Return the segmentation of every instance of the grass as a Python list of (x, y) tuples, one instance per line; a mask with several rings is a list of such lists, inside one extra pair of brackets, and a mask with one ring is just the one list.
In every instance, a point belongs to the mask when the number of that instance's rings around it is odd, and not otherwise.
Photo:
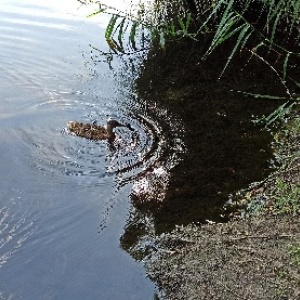
[(291, 258), (291, 259), (295, 264), (300, 265), (300, 245), (298, 244), (292, 244), (290, 245), (289, 245), (287, 249), (289, 254), (290, 254)]
[(300, 212), (300, 179), (299, 175), (300, 161), (299, 159), (300, 155), (300, 148), (298, 147), (298, 143), (300, 132), (300, 120), (298, 116), (299, 112), (299, 108), (295, 107), (294, 111), (290, 113), (290, 119), (286, 119), (284, 126), (274, 135), (274, 144), (276, 157), (281, 166), (278, 171), (275, 182), (274, 197), (274, 202), (279, 214), (280, 213), (286, 213), (294, 215)]
[(290, 111), (289, 116), (281, 120), (277, 125), (277, 129), (273, 128), (273, 141), (272, 145), (273, 151), (273, 157), (269, 162), (274, 170), (266, 179), (261, 182), (254, 183), (244, 190), (238, 191), (234, 197), (235, 201), (234, 203), (237, 207), (241, 207), (242, 215), (251, 216), (257, 216), (266, 212), (276, 215), (285, 215), (294, 216), (300, 213), (300, 148), (299, 144), (300, 130), (300, 120), (299, 115), (300, 111), (300, 107), (295, 105), (292, 111)]
[(296, 184), (294, 184), (289, 182), (285, 182), (281, 179), (279, 177), (276, 181), (276, 192), (274, 197), (275, 203), (276, 208), (278, 213), (286, 213), (294, 215), (300, 212), (300, 187)]

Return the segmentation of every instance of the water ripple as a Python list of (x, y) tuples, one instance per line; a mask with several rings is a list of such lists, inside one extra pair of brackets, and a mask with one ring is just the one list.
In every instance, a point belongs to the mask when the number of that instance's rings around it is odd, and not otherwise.
[(26, 212), (17, 212), (9, 207), (4, 207), (0, 209), (0, 268), (12, 257), (14, 253), (18, 251), (29, 237), (36, 231), (36, 226), (34, 221), (27, 221), (32, 220), (32, 216)]
[(182, 136), (176, 136), (175, 131), (180, 132), (176, 127), (180, 126), (176, 118), (165, 120), (157, 115), (155, 119), (153, 117), (136, 114), (128, 117), (135, 130), (132, 136), (132, 151), (123, 156), (122, 160), (118, 165), (117, 173), (121, 174), (126, 172), (126, 178), (122, 178), (126, 182), (135, 180), (144, 175), (147, 170), (164, 166), (163, 167), (169, 170), (179, 162), (180, 156), (184, 151)]
[[(109, 99), (115, 92), (115, 81), (109, 73), (108, 66), (99, 63), (96, 67), (89, 56), (90, 50), (69, 42), (84, 38), (80, 30), (73, 30), (79, 26), (76, 20), (68, 20), (67, 25), (60, 18), (33, 16), (28, 12), (10, 10), (1, 12), (0, 28), (2, 29), (0, 46), (3, 50), (0, 54), (1, 69), (3, 76), (0, 87), (3, 92), (0, 121), (3, 127), (13, 131), (10, 135), (10, 142), (20, 148), (22, 155), (18, 159), (21, 165), (23, 161), (33, 169), (62, 183), (74, 182), (84, 185), (100, 185), (109, 180), (117, 180), (120, 185), (135, 181), (144, 175), (147, 170), (160, 167), (170, 170), (177, 163), (180, 155), (184, 151), (179, 121), (162, 109), (150, 114), (141, 111), (133, 113), (119, 107), (115, 98)], [(107, 117), (114, 117), (121, 122), (130, 124), (134, 131), (123, 128), (117, 129), (117, 139), (112, 145), (105, 141), (91, 141), (69, 135), (65, 128), (67, 120), (86, 122), (97, 120), (99, 124), (105, 124)], [(88, 62), (97, 68), (97, 76), (89, 69)], [(56, 56), (57, 49), (67, 49), (65, 53)]]
[[(79, 184), (88, 185), (100, 185), (111, 179), (117, 177), (120, 186), (135, 180), (141, 176), (150, 168), (154, 168), (162, 166), (168, 170), (178, 163), (178, 158), (183, 151), (182, 140), (171, 133), (165, 131), (164, 125), (148, 117), (137, 115), (124, 115), (118, 116), (117, 120), (124, 124), (130, 124), (134, 131), (132, 131), (125, 127), (116, 128), (117, 139), (112, 143), (105, 141), (93, 141), (83, 138), (71, 135), (65, 127), (57, 128), (44, 128), (34, 127), (18, 129), (15, 133), (15, 139), (21, 139), (23, 144), (27, 147), (26, 153), (22, 156), (31, 167), (38, 170), (47, 176), (52, 176), (53, 180), (58, 180), (65, 184), (76, 179)], [(105, 124), (106, 114), (100, 112), (96, 113), (89, 113), (78, 121), (89, 122), (93, 120), (101, 120), (97, 124)], [(72, 106), (63, 102), (58, 104), (72, 109)]]

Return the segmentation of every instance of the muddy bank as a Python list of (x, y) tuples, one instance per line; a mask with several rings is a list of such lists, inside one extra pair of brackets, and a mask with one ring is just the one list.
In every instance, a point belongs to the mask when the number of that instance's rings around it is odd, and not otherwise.
[(300, 239), (299, 226), (300, 222), (298, 217), (279, 216), (275, 218), (265, 216), (222, 224), (205, 225), (200, 228), (191, 225), (183, 228), (179, 228), (170, 234), (159, 238), (159, 248), (155, 255), (155, 262), (148, 260), (146, 264), (149, 275), (162, 289), (163, 299), (273, 299), (296, 299), (300, 296), (299, 279), (300, 281), (299, 264), (293, 263), (289, 248), (293, 245), (299, 245)]
[[(274, 134), (274, 147), (281, 167), (262, 182), (240, 193), (240, 201), (248, 201), (248, 218), (237, 219), (224, 224), (209, 224), (198, 226), (192, 225), (178, 227), (170, 233), (160, 235), (156, 241), (156, 250), (146, 258), (145, 265), (150, 277), (161, 289), (161, 299), (271, 299), (300, 299), (300, 220), (299, 215), (300, 153), (300, 149), (298, 145), (300, 128), (300, 121), (297, 117), (287, 122), (282, 130)], [(258, 199), (262, 199), (258, 206)]]

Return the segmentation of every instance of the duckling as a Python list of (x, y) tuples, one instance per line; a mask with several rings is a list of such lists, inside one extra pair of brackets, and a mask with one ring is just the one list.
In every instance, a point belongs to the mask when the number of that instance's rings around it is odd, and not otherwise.
[(119, 127), (126, 127), (130, 129), (131, 130), (133, 130), (130, 125), (131, 124), (124, 125), (115, 120), (111, 119), (108, 119), (106, 128), (103, 126), (97, 126), (94, 121), (92, 124), (86, 123), (82, 123), (75, 121), (71, 121), (67, 122), (67, 126), (70, 132), (77, 136), (92, 140), (109, 140), (107, 141), (112, 142), (115, 140), (116, 136), (115, 131), (114, 133), (114, 128)]

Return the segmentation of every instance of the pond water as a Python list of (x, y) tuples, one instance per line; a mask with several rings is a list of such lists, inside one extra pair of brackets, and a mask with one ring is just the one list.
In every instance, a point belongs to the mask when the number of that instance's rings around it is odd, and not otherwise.
[[(250, 65), (241, 74), (240, 63), (231, 69), (232, 75), (223, 81), (214, 79), (227, 56), (217, 54), (200, 68), (197, 62), (201, 60), (202, 41), (184, 41), (169, 47), (166, 55), (159, 49), (135, 52), (135, 43), (124, 43), (130, 51), (125, 55), (117, 55), (111, 52), (104, 38), (108, 16), (86, 17), (93, 10), (82, 6), (75, 0), (58, 1), (16, 0), (2, 0), (0, 6), (0, 210), (0, 299), (127, 299), (154, 299), (160, 292), (146, 276), (142, 261), (157, 250), (155, 238), (158, 233), (165, 232), (183, 224), (227, 221), (232, 214), (231, 208), (226, 207), (228, 196), (256, 181), (262, 180), (273, 169), (269, 162), (273, 155), (270, 147), (271, 135), (255, 125), (250, 119), (271, 113), (278, 105), (256, 100), (253, 106), (253, 101), (229, 92), (228, 84), (235, 78), (232, 90), (241, 90), (240, 86), (266, 89), (256, 72), (262, 66)], [(116, 128), (116, 140), (112, 143), (105, 141), (93, 141), (70, 134), (66, 127), (69, 120), (104, 125), (109, 117), (129, 126)], [(108, 5), (133, 9), (132, 1), (107, 1)]]
[[(124, 82), (130, 87), (130, 74), (127, 78), (121, 61), (113, 60), (114, 70), (104, 61), (95, 63), (94, 47), (108, 50), (104, 38), (104, 28), (98, 20), (85, 18), (86, 12), (77, 9), (79, 5), (75, 0), (71, 1), (3, 0), (0, 5), (0, 147), (0, 289), (0, 299), (154, 299), (155, 285), (146, 278), (142, 264), (136, 261), (120, 247), (120, 240), (127, 222), (131, 205), (129, 196), (134, 179), (163, 155), (164, 149), (158, 138), (163, 136), (162, 127), (159, 122), (134, 111), (142, 112), (142, 108), (127, 97)], [(135, 135), (125, 128), (117, 130), (120, 136), (113, 147), (106, 142), (95, 142), (69, 135), (66, 129), (66, 122), (74, 119), (83, 122), (97, 121), (100, 125), (105, 123), (108, 117), (113, 117), (122, 122), (129, 123), (135, 130)], [(123, 71), (117, 72), (119, 66)]]

